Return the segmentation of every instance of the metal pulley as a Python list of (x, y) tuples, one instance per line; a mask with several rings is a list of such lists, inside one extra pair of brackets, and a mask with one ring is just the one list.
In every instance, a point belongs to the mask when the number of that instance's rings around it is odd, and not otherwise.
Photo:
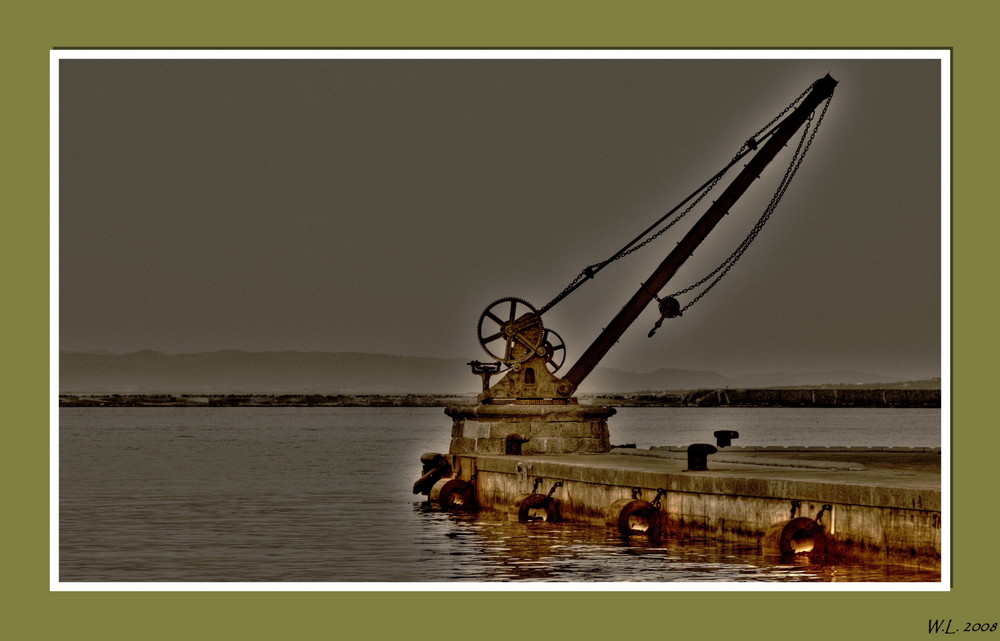
[(647, 337), (652, 337), (662, 324), (665, 319), (680, 317), (682, 313), (679, 302), (673, 296), (661, 298), (657, 298), (659, 312), (661, 316), (650, 331)]

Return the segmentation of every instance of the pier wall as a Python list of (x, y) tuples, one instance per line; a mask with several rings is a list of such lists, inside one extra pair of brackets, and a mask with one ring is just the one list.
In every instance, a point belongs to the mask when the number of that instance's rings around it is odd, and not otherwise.
[(941, 492), (926, 489), (832, 482), (683, 472), (667, 473), (638, 466), (608, 464), (609, 459), (643, 458), (611, 455), (579, 456), (559, 460), (531, 457), (453, 455), (453, 465), (459, 477), (474, 482), (480, 510), (517, 515), (518, 499), (531, 493), (550, 494), (559, 502), (560, 517), (564, 520), (605, 525), (612, 521), (611, 505), (621, 499), (638, 498), (652, 503), (661, 489), (659, 518), (662, 535), (673, 538), (706, 537), (761, 547), (766, 552), (778, 552), (774, 533), (793, 518), (821, 519), (826, 535), (829, 555), (940, 570), (941, 558)]

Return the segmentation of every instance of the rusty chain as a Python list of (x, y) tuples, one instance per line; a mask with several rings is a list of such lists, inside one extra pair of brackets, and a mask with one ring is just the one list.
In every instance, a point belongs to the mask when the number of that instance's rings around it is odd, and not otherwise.
[[(788, 167), (773, 196), (758, 221), (741, 243), (718, 267), (703, 278), (690, 286), (672, 294), (667, 298), (674, 298), (694, 290), (715, 277), (710, 284), (689, 302), (681, 308), (678, 316), (695, 304), (711, 290), (730, 270), (745, 253), (769, 219), (785, 193), (791, 181), (797, 172), (809, 149), (822, 122), (831, 101), (832, 95), (826, 102), (813, 127), (812, 123), (815, 113), (810, 115)], [(657, 301), (662, 300), (657, 296)]]
[[(621, 249), (609, 258), (586, 267), (552, 300), (538, 310), (539, 317), (550, 309), (602, 269), (608, 265), (637, 251), (665, 233), (682, 219), (705, 198), (730, 169), (745, 156), (756, 149), (762, 141), (774, 133), (774, 129), (768, 130), (781, 118), (798, 104), (812, 89), (816, 83), (812, 83), (797, 97), (769, 122), (761, 128), (743, 144), (730, 162), (721, 170)], [(649, 233), (693, 198), (695, 200), (665, 225), (654, 233)]]

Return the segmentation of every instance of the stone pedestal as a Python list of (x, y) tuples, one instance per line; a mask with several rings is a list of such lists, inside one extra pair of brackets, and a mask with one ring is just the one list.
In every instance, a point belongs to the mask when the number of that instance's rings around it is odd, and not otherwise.
[(569, 404), (535, 405), (526, 404), (451, 406), (444, 411), (454, 420), (449, 454), (523, 455), (530, 454), (601, 453), (611, 451), (607, 419), (617, 411), (611, 407)]

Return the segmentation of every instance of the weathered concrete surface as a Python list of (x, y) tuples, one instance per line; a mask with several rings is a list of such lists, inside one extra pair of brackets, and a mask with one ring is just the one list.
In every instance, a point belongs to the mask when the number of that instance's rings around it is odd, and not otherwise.
[(607, 419), (617, 411), (609, 407), (571, 404), (557, 405), (526, 404), (522, 405), (448, 406), (444, 412), (453, 419), (452, 435), (449, 454), (488, 454), (498, 455), (518, 453), (525, 454), (603, 453), (611, 450)]
[[(608, 508), (618, 499), (637, 497), (651, 502), (662, 488), (661, 529), (665, 536), (704, 536), (768, 547), (768, 535), (779, 525), (799, 516), (820, 520), (830, 541), (828, 553), (883, 562), (940, 569), (941, 545), (941, 503), (939, 450), (897, 452), (908, 462), (902, 467), (892, 465), (893, 452), (831, 448), (823, 452), (851, 457), (847, 465), (815, 466), (816, 452), (764, 451), (763, 464), (709, 458), (709, 471), (687, 472), (685, 457), (652, 450), (617, 450), (608, 454), (573, 454), (522, 456), (453, 456), (455, 468), (462, 478), (475, 479), (477, 499), (483, 509), (501, 512), (516, 511), (515, 498), (533, 492), (548, 493), (557, 481), (563, 483), (553, 491), (563, 519), (606, 524)], [(731, 453), (751, 460), (754, 452)]]

